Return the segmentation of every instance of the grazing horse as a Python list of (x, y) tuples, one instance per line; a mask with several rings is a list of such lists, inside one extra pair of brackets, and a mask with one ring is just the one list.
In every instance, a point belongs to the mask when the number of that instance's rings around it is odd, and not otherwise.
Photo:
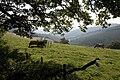
[(46, 46), (47, 42), (44, 40), (38, 42), (38, 46), (44, 48), (42, 47)]
[(43, 40), (39, 41), (38, 40), (36, 41), (30, 41), (29, 46), (30, 48), (32, 44), (33, 45), (37, 45), (38, 47), (42, 47), (42, 48), (47, 45), (47, 40)]
[(38, 47), (38, 42), (40, 41), (30, 41), (29, 46), (30, 48), (31, 46), (32, 45), (37, 45)]
[(98, 47), (103, 48), (104, 48), (104, 44), (100, 43), (99, 43), (95, 45), (94, 48)]

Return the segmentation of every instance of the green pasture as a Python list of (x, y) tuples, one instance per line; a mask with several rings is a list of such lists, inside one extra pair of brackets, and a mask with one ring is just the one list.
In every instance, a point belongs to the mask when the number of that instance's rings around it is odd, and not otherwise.
[(93, 65), (87, 68), (86, 70), (82, 71), (75, 72), (79, 77), (85, 80), (120, 80), (120, 50), (108, 49), (104, 48), (106, 49), (97, 48), (82, 46), (71, 45), (63, 44), (59, 44), (55, 43), (51, 45), (51, 47), (44, 48), (32, 47), (34, 48), (29, 48), (28, 45), (30, 41), (30, 39), (19, 37), (14, 36), (8, 33), (4, 35), (3, 39), (7, 41), (7, 45), (11, 46), (12, 49), (18, 49), (20, 53), (21, 52), (24, 53), (28, 52), (27, 53), (31, 54), (31, 58), (33, 58), (35, 60), (40, 60), (42, 56), (44, 62), (49, 61), (53, 61), (60, 64), (71, 64), (75, 66), (76, 67), (81, 67), (91, 61), (95, 59), (96, 58), (100, 58), (101, 60), (97, 62), (100, 64), (100, 67)]

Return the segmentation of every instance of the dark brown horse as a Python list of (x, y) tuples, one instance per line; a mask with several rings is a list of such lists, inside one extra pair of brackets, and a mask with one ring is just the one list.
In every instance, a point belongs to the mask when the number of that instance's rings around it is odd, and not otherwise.
[(31, 46), (32, 45), (37, 45), (38, 47), (38, 42), (40, 41), (30, 41), (29, 46), (30, 48)]
[(42, 49), (45, 45), (46, 47), (47, 41), (45, 40), (40, 41), (36, 40), (38, 41), (30, 41), (29, 46), (30, 48), (32, 44), (33, 45), (37, 45), (38, 47), (42, 47)]
[(98, 47), (103, 48), (104, 48), (104, 44), (100, 43), (99, 43), (95, 45), (94, 48)]

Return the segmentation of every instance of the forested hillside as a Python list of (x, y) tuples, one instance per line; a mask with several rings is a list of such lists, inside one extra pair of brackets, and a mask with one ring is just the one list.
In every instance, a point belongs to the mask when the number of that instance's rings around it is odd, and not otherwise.
[(120, 35), (119, 37), (120, 31), (120, 25), (116, 25), (116, 26), (105, 28), (107, 29), (102, 29), (91, 32), (88, 33), (81, 36), (79, 36), (73, 39), (75, 40), (71, 40), (70, 44), (71, 43), (72, 44), (80, 45), (89, 46), (93, 46), (97, 43), (104, 43), (106, 45), (110, 43), (112, 41), (116, 40), (120, 40)]

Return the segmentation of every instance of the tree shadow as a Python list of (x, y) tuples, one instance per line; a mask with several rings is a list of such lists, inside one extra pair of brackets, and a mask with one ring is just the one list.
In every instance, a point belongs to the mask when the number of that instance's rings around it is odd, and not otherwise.
[(29, 46), (27, 47), (32, 48), (44, 48), (46, 46), (41, 46), (33, 45), (29, 47)]

